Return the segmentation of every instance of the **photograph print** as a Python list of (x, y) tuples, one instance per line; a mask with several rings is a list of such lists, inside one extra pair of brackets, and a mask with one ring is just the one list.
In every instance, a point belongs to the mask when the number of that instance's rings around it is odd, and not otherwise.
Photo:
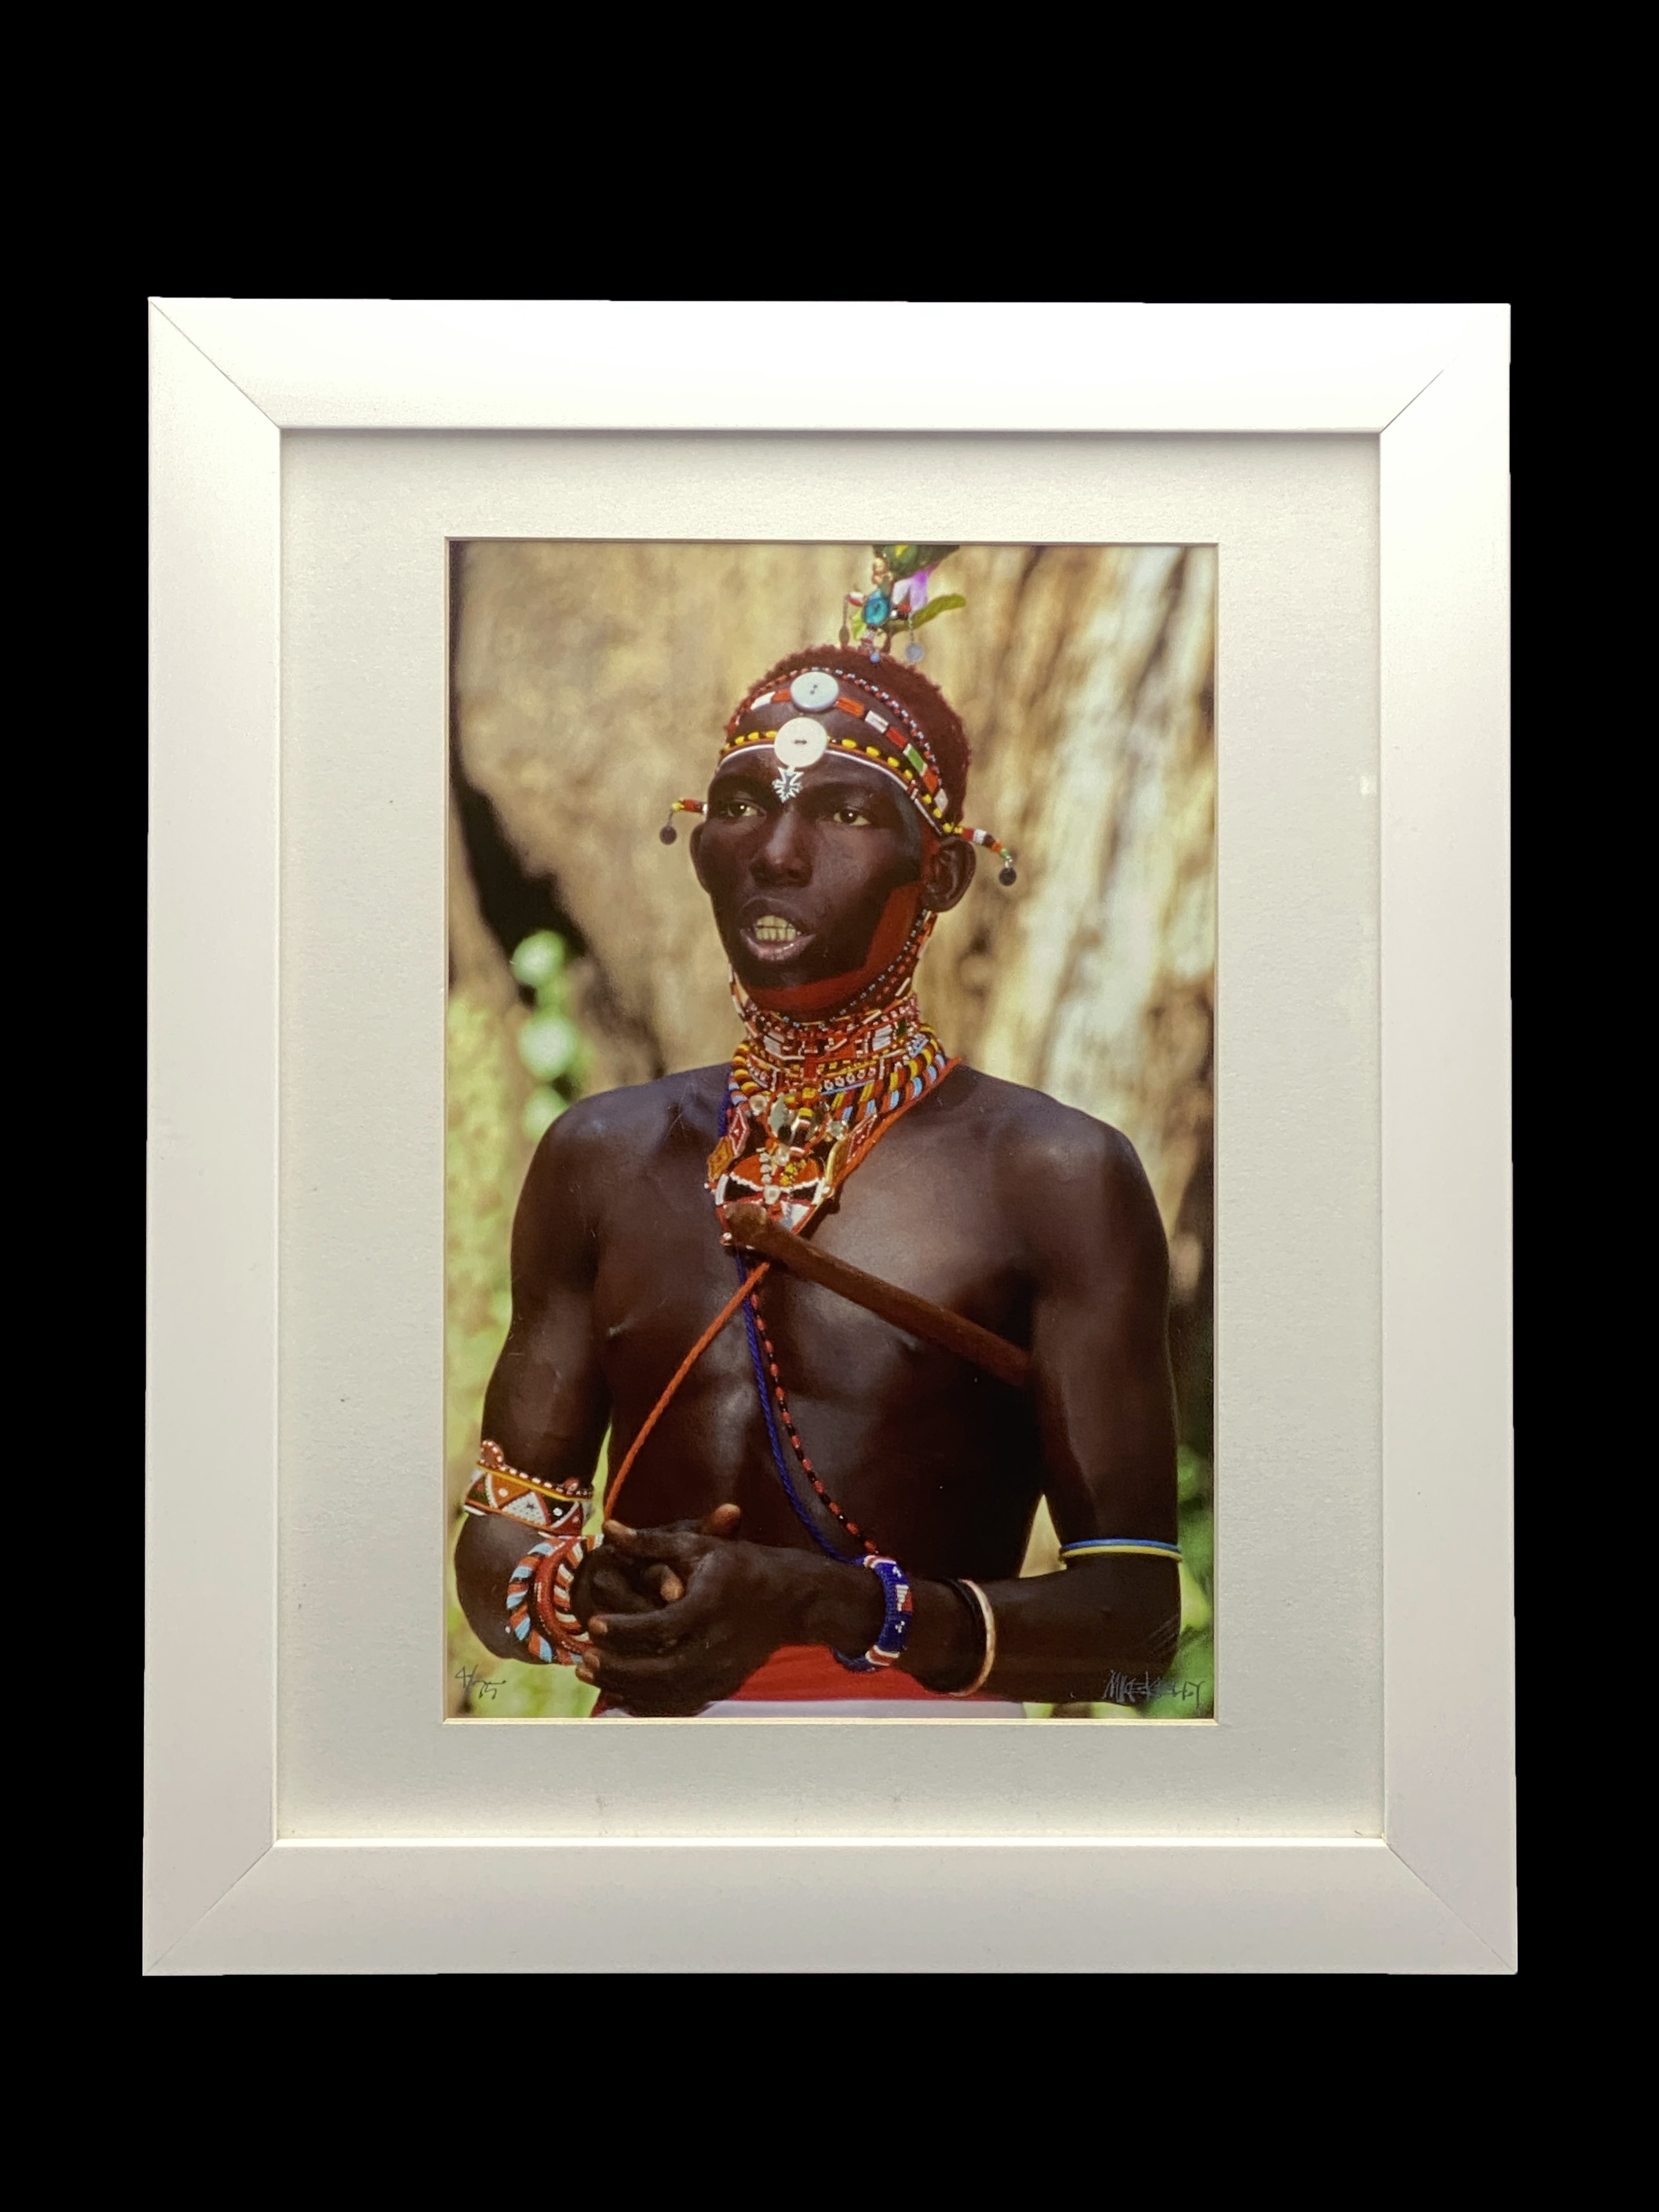
[(1212, 546), (945, 544), (849, 539), (839, 544), (468, 540), (450, 546), (450, 823), (446, 1174), (446, 1713), (455, 1721), (1211, 1721), (1217, 1709), (1212, 1410), (1215, 963), (1215, 550)]

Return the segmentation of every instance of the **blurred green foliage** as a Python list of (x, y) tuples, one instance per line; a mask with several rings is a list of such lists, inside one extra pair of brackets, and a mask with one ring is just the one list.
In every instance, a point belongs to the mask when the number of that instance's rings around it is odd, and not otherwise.
[(581, 1091), (586, 1058), (581, 1034), (568, 1002), (568, 946), (555, 931), (544, 929), (526, 937), (515, 949), (510, 963), (516, 981), (534, 994), (535, 1009), (519, 1029), (517, 1051), (536, 1084), (522, 1112), (524, 1136), (533, 1146)]
[[(568, 996), (568, 947), (555, 932), (544, 929), (524, 939), (512, 954), (512, 973), (534, 1005), (506, 1016), (459, 991), (451, 996), (447, 1021), (446, 1449), (451, 1496), (458, 1504), (475, 1462), (484, 1394), (510, 1323), (509, 1244), (512, 1217), (529, 1155), (545, 1130), (581, 1092), (587, 1056)], [(1182, 1624), (1178, 1648), (1158, 1693), (1134, 1703), (1026, 1706), (1031, 1717), (1211, 1718), (1214, 1711), (1212, 1469), (1208, 1456), (1183, 1445), (1177, 1457)], [(452, 1532), (447, 1603), (450, 1713), (505, 1720), (586, 1717), (598, 1692), (577, 1681), (571, 1668), (497, 1660), (471, 1634), (454, 1592), (452, 1552), (465, 1517), (457, 1510)], [(597, 1499), (587, 1528), (596, 1534), (601, 1510)], [(520, 1105), (526, 1072), (533, 1085)]]

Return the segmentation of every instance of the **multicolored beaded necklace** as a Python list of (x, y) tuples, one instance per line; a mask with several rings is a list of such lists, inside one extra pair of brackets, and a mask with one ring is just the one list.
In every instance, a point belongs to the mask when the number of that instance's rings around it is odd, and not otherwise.
[(746, 1033), (733, 1056), (728, 1083), (725, 1132), (708, 1162), (708, 1184), (725, 1227), (725, 1207), (737, 1202), (759, 1203), (781, 1225), (797, 1233), (823, 1207), (861, 1158), (885, 1120), (937, 1084), (949, 1064), (940, 1042), (921, 1017), (909, 979), (935, 916), (921, 916), (901, 954), (854, 1005), (823, 1020), (791, 1019), (760, 1010), (733, 978), (732, 994)]
[[(759, 1202), (771, 1218), (797, 1234), (825, 1206), (892, 1122), (957, 1066), (921, 1015), (911, 978), (935, 917), (924, 915), (896, 960), (851, 1005), (828, 1019), (805, 1022), (766, 1012), (732, 980), (733, 996), (746, 1033), (733, 1058), (728, 1085), (725, 1132), (708, 1162), (708, 1184), (723, 1228), (727, 1205)], [(756, 1291), (744, 1301), (744, 1326), (771, 1453), (789, 1504), (816, 1544), (833, 1559), (854, 1561), (881, 1548), (836, 1502), (816, 1471), (797, 1429)], [(856, 1548), (848, 1553), (826, 1539), (794, 1483), (779, 1431), (779, 1422), (815, 1495)]]

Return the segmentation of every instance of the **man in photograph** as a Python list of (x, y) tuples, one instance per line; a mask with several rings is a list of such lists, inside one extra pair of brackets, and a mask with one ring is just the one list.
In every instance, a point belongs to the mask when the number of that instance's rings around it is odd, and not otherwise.
[[(498, 1656), (572, 1665), (600, 1691), (600, 1715), (856, 1714), (1018, 1717), (1026, 1704), (1099, 1700), (1162, 1674), (1179, 1634), (1175, 1406), (1167, 1342), (1169, 1255), (1153, 1195), (1129, 1141), (1097, 1119), (950, 1059), (915, 997), (915, 968), (938, 918), (959, 904), (985, 849), (1012, 881), (1012, 856), (965, 819), (969, 744), (954, 709), (929, 679), (866, 639), (792, 655), (750, 690), (732, 718), (705, 799), (676, 801), (731, 973), (744, 1035), (732, 1061), (581, 1099), (547, 1130), (526, 1176), (513, 1234), (513, 1322), (483, 1404), (483, 1444), (455, 1559), (458, 1592), (474, 1634)], [(763, 1218), (771, 1249), (781, 1232), (920, 1301), (943, 1321), (910, 1327), (757, 1251)], [(1058, 1571), (1020, 1577), (1036, 1507), (1044, 1499), (1061, 1547)], [(611, 1462), (604, 1541), (588, 1548), (580, 1535), (607, 1431)], [(1001, 1373), (961, 1349), (952, 1316), (1014, 1348)]]

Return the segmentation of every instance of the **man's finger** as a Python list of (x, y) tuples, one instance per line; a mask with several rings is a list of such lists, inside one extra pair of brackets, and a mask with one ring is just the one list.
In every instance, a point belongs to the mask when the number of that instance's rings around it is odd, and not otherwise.
[(716, 1507), (700, 1524), (702, 1533), (724, 1538), (734, 1535), (742, 1517), (741, 1509), (734, 1504), (727, 1503)]
[(589, 1595), (589, 1613), (645, 1613), (654, 1609), (653, 1600), (647, 1595), (628, 1589), (617, 1589), (592, 1590)]
[(586, 1601), (589, 1613), (651, 1611), (655, 1596), (640, 1583), (649, 1584), (665, 1570), (650, 1568), (635, 1579), (625, 1571), (620, 1559), (599, 1565), (598, 1561), (586, 1588)]
[(672, 1568), (666, 1565), (658, 1565), (648, 1569), (644, 1579), (663, 1605), (673, 1605), (684, 1596), (685, 1585)]
[(696, 1532), (658, 1528), (639, 1531), (621, 1523), (609, 1521), (603, 1525), (605, 1539), (629, 1559), (669, 1565), (683, 1569), (693, 1566), (707, 1550), (707, 1537)]
[(590, 1634), (605, 1655), (630, 1657), (672, 1651), (702, 1636), (713, 1624), (719, 1608), (694, 1592), (689, 1598), (642, 1614), (595, 1614), (588, 1624)]

